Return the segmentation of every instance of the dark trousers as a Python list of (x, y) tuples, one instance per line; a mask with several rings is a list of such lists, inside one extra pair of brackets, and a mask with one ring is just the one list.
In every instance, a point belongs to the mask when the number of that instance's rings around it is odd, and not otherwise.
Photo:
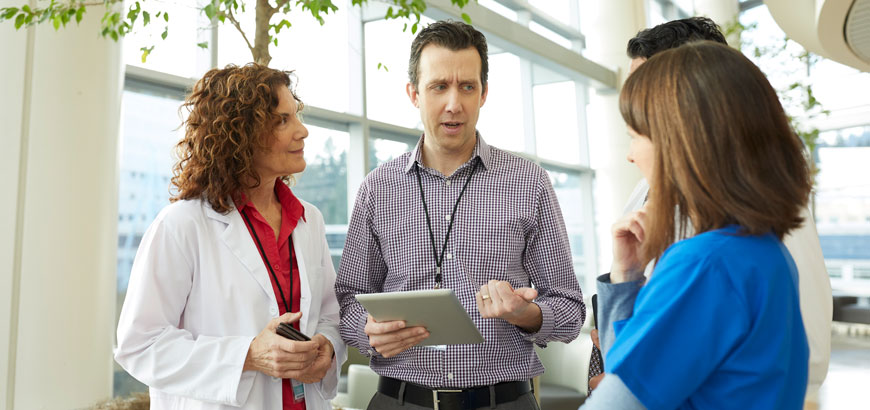
[[(401, 404), (398, 399), (377, 392), (373, 397), (368, 405), (367, 410), (397, 410), (401, 409), (410, 410), (419, 410), (428, 408), (405, 402)], [(530, 392), (518, 397), (516, 401), (510, 402), (502, 403), (494, 407), (481, 407), (480, 410), (488, 409), (505, 410), (541, 410), (532, 392)], [(460, 410), (445, 407), (440, 405), (440, 410)]]

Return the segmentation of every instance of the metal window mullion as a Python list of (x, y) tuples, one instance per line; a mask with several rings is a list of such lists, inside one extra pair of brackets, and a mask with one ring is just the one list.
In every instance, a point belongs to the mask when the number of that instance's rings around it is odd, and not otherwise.
[(594, 173), (584, 173), (580, 175), (581, 180), (583, 220), (583, 243), (584, 269), (585, 267), (583, 288), (587, 295), (591, 295), (596, 287), (596, 278), (600, 270), (598, 266), (598, 258), (597, 233), (595, 223), (595, 213), (593, 193), (594, 183)]
[(524, 146), (524, 151), (533, 156), (537, 156), (536, 135), (535, 117), (534, 96), (534, 77), (532, 63), (529, 59), (520, 58), (521, 85), (521, 95), (523, 118)]

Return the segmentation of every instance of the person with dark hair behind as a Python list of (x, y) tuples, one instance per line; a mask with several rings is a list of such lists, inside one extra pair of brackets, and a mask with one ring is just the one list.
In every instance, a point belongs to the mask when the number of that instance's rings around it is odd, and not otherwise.
[(723, 44), (728, 43), (715, 22), (705, 17), (693, 17), (684, 19), (670, 21), (641, 31), (628, 42), (627, 53), (630, 59), (648, 59), (659, 52), (680, 46), (688, 42), (702, 40), (714, 41)]
[(182, 108), (188, 109), (184, 136), (176, 147), (178, 159), (171, 182), (176, 189), (169, 205), (161, 211), (144, 235), (135, 258), (117, 332), (116, 361), (134, 377), (149, 386), (152, 409), (259, 409), (332, 410), (329, 399), (336, 395), (339, 371), (347, 352), (338, 332), (339, 310), (333, 287), (335, 274), (325, 236), (323, 217), (317, 208), (295, 197), (286, 183), (305, 168), (304, 139), (309, 135), (298, 114), (304, 106), (292, 90), (291, 73), (255, 64), (210, 70), (194, 86)]
[[(655, 54), (629, 77), (620, 92), (620, 110), (633, 141), (629, 158), (650, 183), (649, 200), (642, 210), (631, 213), (613, 225), (614, 260), (611, 272), (598, 278), (600, 330), (615, 336), (605, 358), (606, 376), (582, 409), (680, 409), (733, 408), (801, 409), (806, 388), (809, 350), (801, 317), (797, 268), (781, 240), (805, 221), (801, 215), (813, 186), (802, 142), (791, 129), (778, 97), (762, 72), (740, 52), (721, 44), (701, 40)], [(648, 280), (643, 276), (646, 265), (655, 260), (655, 269)]]
[[(371, 358), (371, 368), (380, 375), (378, 391), (367, 407), (373, 410), (436, 408), (449, 409), (538, 409), (529, 380), (545, 371), (533, 348), (554, 341), (568, 342), (575, 339), (586, 315), (582, 295), (573, 270), (565, 226), (548, 173), (536, 164), (487, 144), (476, 130), (479, 111), (487, 96), (487, 45), (484, 35), (465, 22), (439, 21), (424, 28), (412, 43), (406, 91), (412, 103), (419, 109), (424, 131), (414, 150), (384, 164), (371, 172), (360, 186), (349, 227), (335, 290), (341, 307), (341, 335), (346, 342)], [(406, 327), (404, 321), (375, 321), (355, 298), (359, 294), (440, 288), (451, 288), (484, 337), (483, 344), (415, 346), (430, 335), (424, 327)]]
[[(831, 288), (822, 253), (819, 239), (812, 216), (808, 208), (804, 206), (802, 216), (805, 220), (803, 224), (784, 237), (783, 241), (795, 261), (800, 279), (799, 290), (802, 316), (810, 347), (809, 372), (809, 380), (807, 388), (807, 400), (813, 401), (826, 376), (830, 355), (831, 336), (830, 332), (832, 309)], [(705, 17), (694, 17), (685, 19), (670, 21), (640, 32), (628, 42), (627, 54), (631, 61), (631, 73), (648, 59), (658, 53), (693, 41), (708, 40), (726, 45), (726, 41), (715, 22)], [(641, 209), (649, 196), (649, 185), (646, 179), (641, 179), (626, 204), (623, 213), (627, 214)], [(594, 387), (600, 379), (603, 369), (599, 361), (598, 366), (590, 365), (590, 387)], [(597, 331), (593, 331), (593, 340), (597, 343), (592, 356), (600, 354), (598, 350)], [(652, 272), (653, 263), (646, 267), (645, 275), (649, 277)]]

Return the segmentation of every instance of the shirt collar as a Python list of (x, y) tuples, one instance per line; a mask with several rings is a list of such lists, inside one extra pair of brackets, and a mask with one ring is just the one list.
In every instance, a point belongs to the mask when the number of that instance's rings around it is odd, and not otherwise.
[[(293, 221), (297, 221), (301, 218), (303, 221), (308, 222), (305, 218), (304, 207), (300, 200), (293, 194), (289, 187), (288, 187), (280, 177), (275, 180), (275, 187), (274, 191), (277, 196), (282, 207), (282, 210), (288, 212)], [(247, 207), (255, 208), (252, 203), (242, 191), (239, 198), (241, 198), (237, 204), (237, 209), (243, 209)]]
[[(476, 157), (480, 157), (481, 163), (488, 171), (491, 165), (491, 148), (482, 137), (478, 130), (476, 133), (476, 145), (468, 162), (460, 167), (461, 168), (472, 162)], [(422, 148), (425, 135), (424, 133), (419, 139), (415, 147), (412, 151), (404, 170), (406, 174), (411, 171), (415, 163), (418, 163), (421, 167), (425, 165), (422, 162)]]

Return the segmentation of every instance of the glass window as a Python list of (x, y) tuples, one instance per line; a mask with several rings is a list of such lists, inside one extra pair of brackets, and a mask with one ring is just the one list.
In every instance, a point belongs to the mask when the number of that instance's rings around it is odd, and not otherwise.
[(570, 244), (575, 273), (580, 283), (584, 284), (585, 268), (583, 248), (583, 211), (582, 207), (583, 199), (583, 193), (581, 189), (581, 179), (579, 174), (547, 169), (563, 215)]
[(577, 93), (575, 82), (571, 81), (562, 81), (534, 86), (535, 121), (537, 153), (541, 157), (565, 163), (576, 164), (581, 164), (581, 144), (578, 123)]
[[(571, 17), (570, 0), (529, 0), (529, 3), (534, 7), (546, 13), (552, 17), (568, 25), (571, 25)], [(579, 0), (572, 0), (577, 1)]]
[[(414, 36), (409, 28), (403, 32), (404, 20), (377, 20), (365, 24), (365, 60), (367, 113), (369, 118), (410, 128), (423, 129), (419, 112), (410, 101), (406, 91), (406, 85), (409, 81), (407, 73), (411, 46)], [(423, 27), (434, 21), (425, 17), (420, 20)]]
[[(144, 233), (161, 209), (169, 204), (169, 182), (171, 170), (175, 163), (174, 146), (180, 140), (183, 131), (178, 129), (181, 122), (178, 111), (181, 101), (180, 92), (129, 83), (123, 94), (122, 131), (120, 143), (120, 175), (118, 213), (117, 289), (115, 318), (117, 322), (125, 296), (134, 257)], [(127, 395), (132, 392), (145, 391), (145, 387), (129, 375), (115, 363), (114, 378), (114, 395)]]
[(572, 48), (572, 42), (568, 39), (537, 23), (533, 21), (529, 23), (529, 29), (538, 34), (566, 48)]
[[(140, 16), (134, 31), (125, 37), (123, 43), (125, 63), (131, 65), (189, 78), (200, 78), (211, 66), (209, 50), (198, 47), (197, 43), (209, 41), (211, 33), (209, 22), (197, 8), (196, 1), (186, 0), (177, 2), (140, 2), (144, 11), (150, 14), (150, 24), (146, 27), (139, 26), (144, 16)], [(142, 54), (141, 47), (154, 47), (144, 64), (141, 60)], [(157, 17), (157, 12), (169, 12), (169, 21), (165, 23), (163, 15)], [(162, 40), (161, 35), (168, 24), (167, 40)]]
[(694, 0), (672, 0), (675, 6), (682, 11), (682, 15), (690, 16), (694, 15)]
[(521, 71), (520, 66), (520, 58), (512, 53), (502, 53), (489, 55), (488, 92), (486, 101), (480, 112), (478, 123), (478, 128), (486, 142), (499, 148), (514, 151), (524, 151), (524, 136)]
[(870, 163), (865, 159), (870, 158), (870, 125), (825, 132), (821, 134), (817, 157), (819, 172), (816, 177), (815, 211), (816, 223), (823, 252), (832, 279), (831, 283), (834, 292), (870, 294), (870, 278), (864, 274), (870, 267), (870, 187), (865, 176), (870, 175)]
[[(775, 22), (766, 6), (762, 5), (740, 13), (740, 23), (752, 27), (741, 34), (741, 50), (760, 67), (777, 91), (787, 113), (793, 114), (792, 124), (799, 129), (816, 128), (829, 130), (820, 133), (815, 158), (819, 172), (815, 177), (815, 193), (812, 204), (817, 230), (834, 292), (843, 294), (870, 295), (870, 279), (864, 277), (865, 269), (870, 269), (870, 186), (865, 175), (870, 175), (870, 164), (866, 160), (870, 155), (870, 124), (867, 119), (870, 112), (870, 105), (863, 96), (870, 92), (870, 73), (863, 73), (829, 60), (820, 59), (808, 65), (805, 59), (797, 58), (805, 52), (796, 42), (789, 40)], [(831, 115), (814, 115), (805, 108), (806, 92), (790, 86), (795, 83), (812, 85), (813, 95)]]
[(408, 142), (403, 142), (387, 139), (375, 138), (371, 140), (368, 161), (369, 171), (373, 170), (377, 167), (413, 149), (415, 145)]
[(517, 13), (513, 10), (509, 8), (502, 5), (495, 0), (478, 0), (478, 4), (487, 8), (513, 21), (517, 21)]
[[(321, 26), (307, 11), (302, 11), (299, 5), (283, 18), (291, 22), (293, 26), (283, 28), (278, 37), (278, 46), (270, 45), (270, 53), (272, 59), (269, 66), (278, 69), (295, 71), (297, 84), (296, 91), (305, 104), (347, 113), (350, 99), (349, 82), (349, 55), (347, 13), (345, 4), (339, 4), (339, 11), (324, 16), (325, 24)], [(229, 23), (219, 26), (218, 66), (223, 67), (229, 63), (243, 65), (253, 60), (252, 55), (240, 33)], [(253, 4), (246, 12), (238, 16), (249, 40), (253, 42)], [(273, 24), (280, 22), (282, 17), (276, 14), (272, 19)]]
[(648, 21), (649, 28), (663, 23), (669, 21), (665, 16), (665, 11), (662, 5), (659, 1), (655, 0), (649, 0), (647, 4), (648, 4), (648, 16), (649, 22)]
[(322, 212), (326, 224), (344, 225), (348, 223), (347, 157), (349, 146), (349, 132), (342, 131), (310, 125), (306, 125), (309, 135), (305, 141), (305, 156), (307, 164), (304, 172), (297, 176), (297, 184), (292, 188), (295, 195), (313, 204)]

